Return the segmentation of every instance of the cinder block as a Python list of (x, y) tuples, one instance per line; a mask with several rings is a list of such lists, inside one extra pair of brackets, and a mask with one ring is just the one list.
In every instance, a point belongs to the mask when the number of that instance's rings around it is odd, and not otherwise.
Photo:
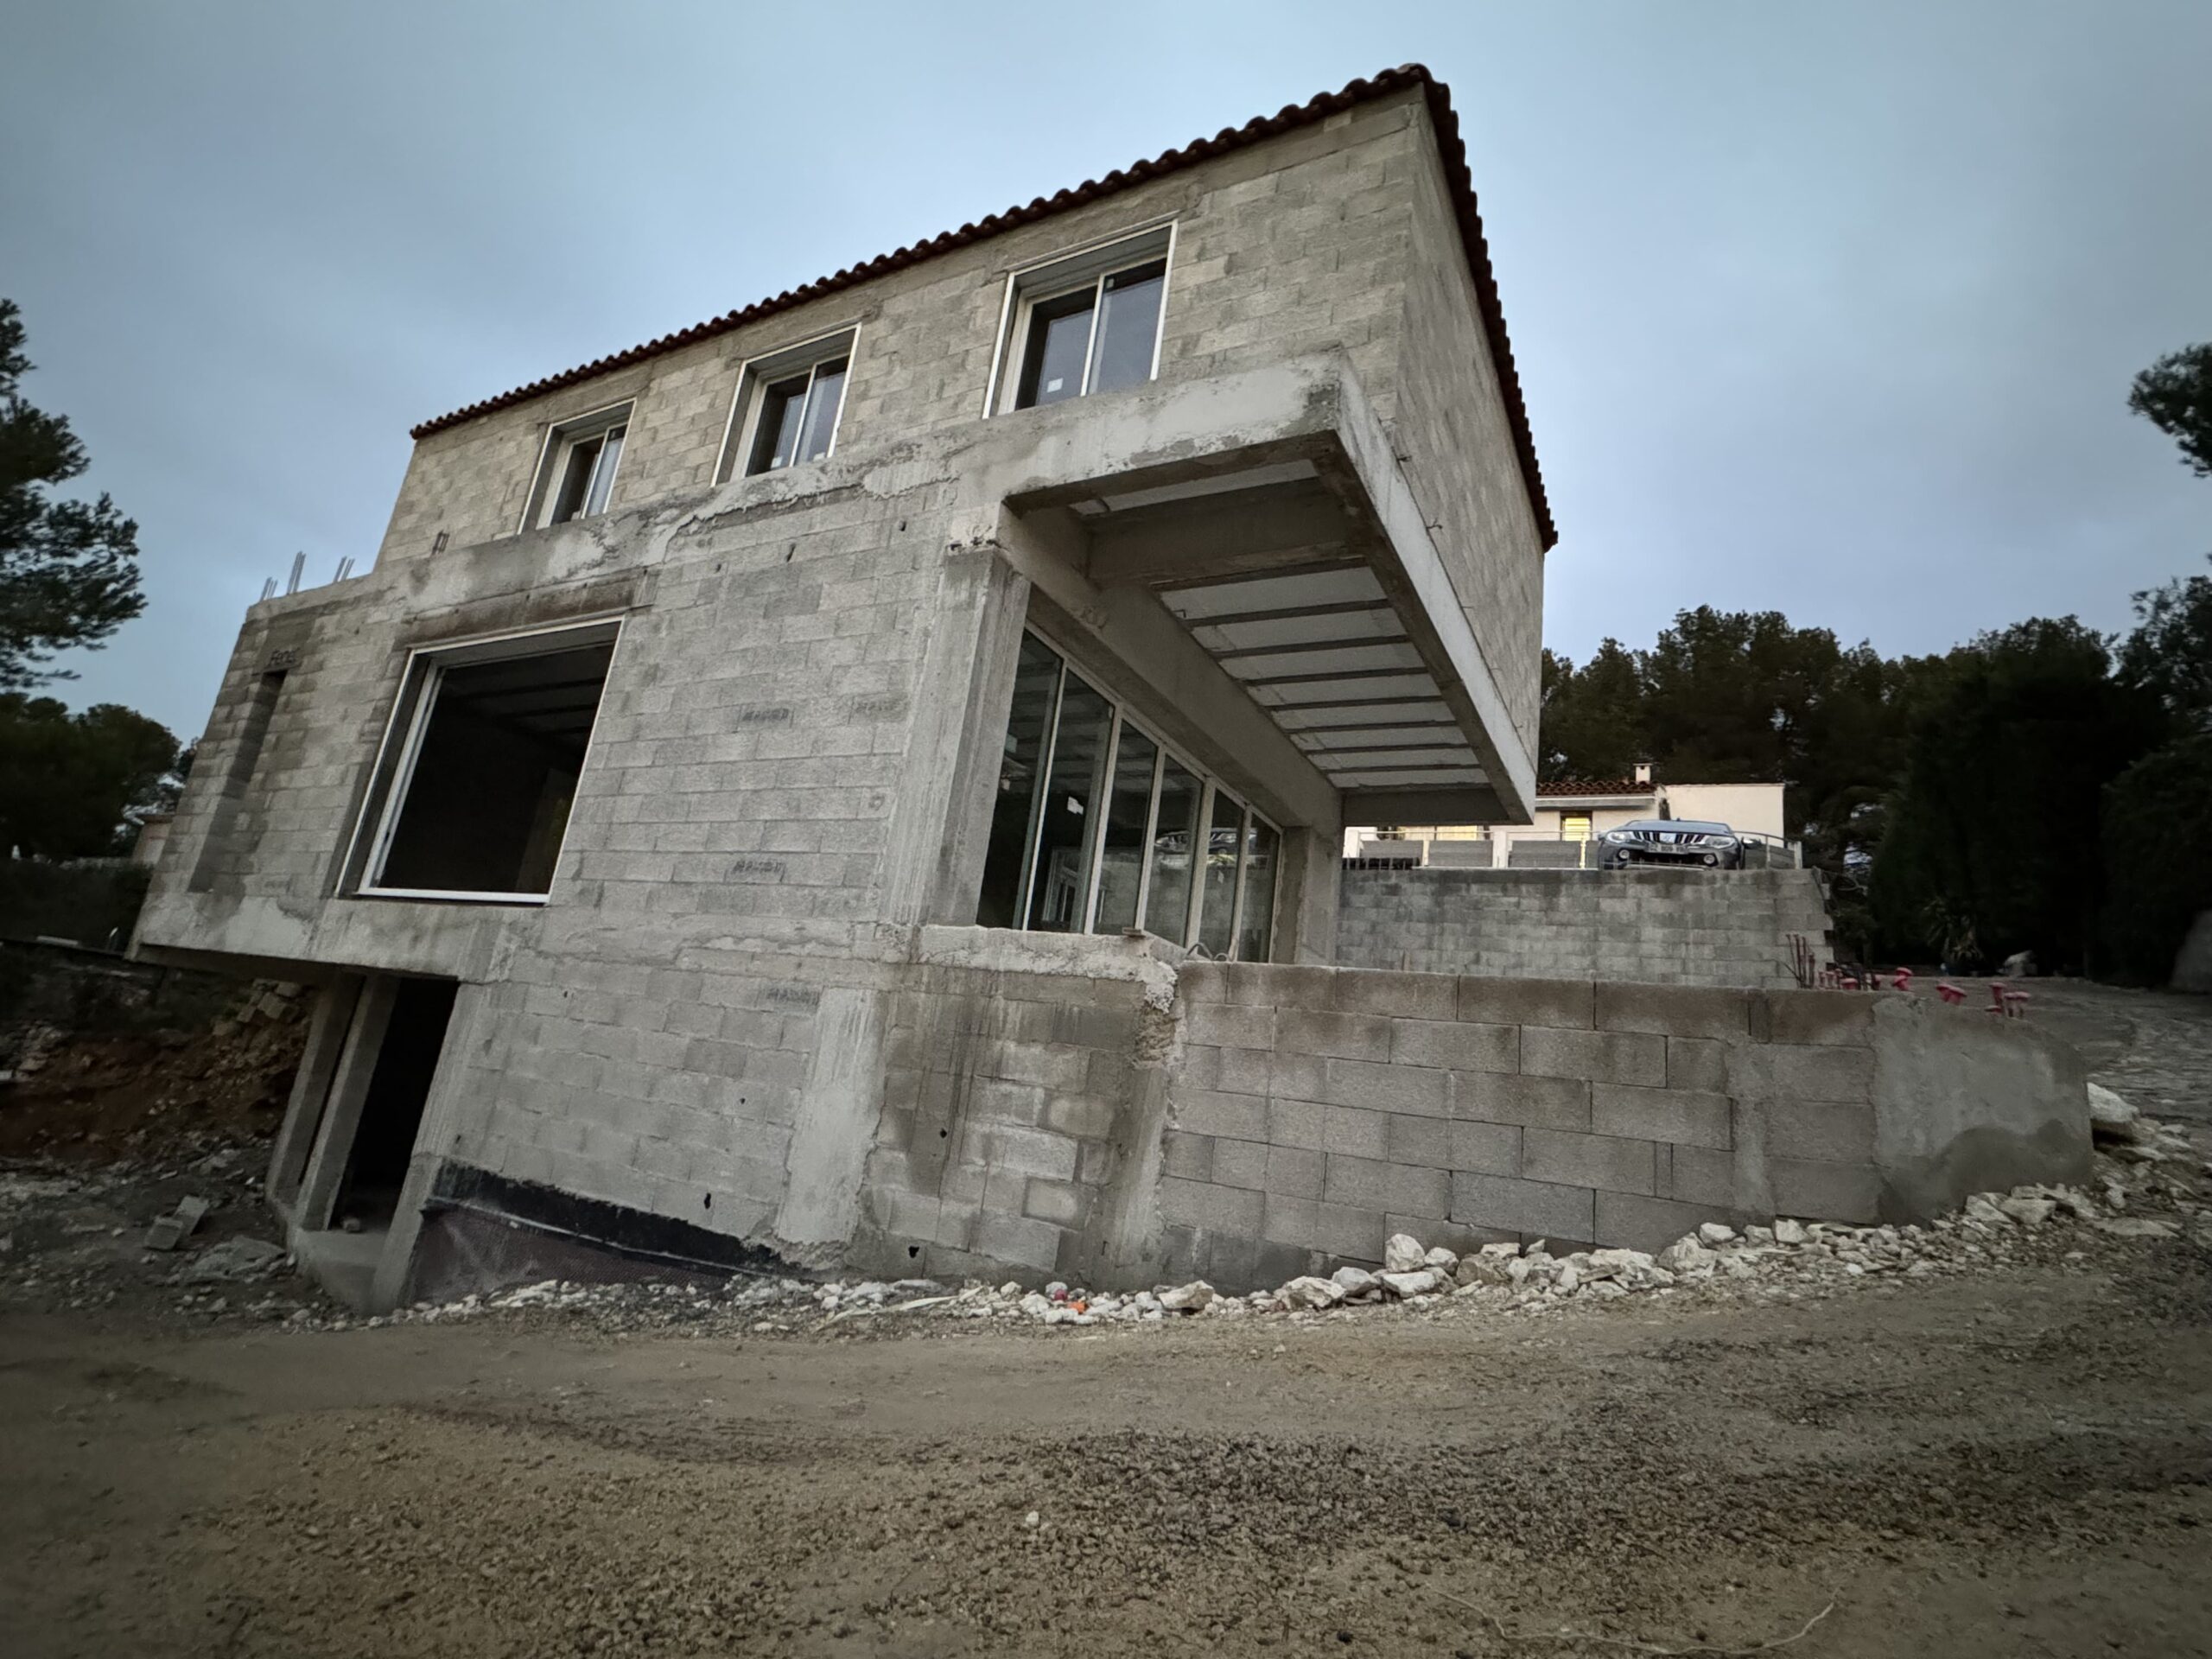
[(1736, 1155), (1732, 1151), (1675, 1144), (1665, 1148), (1657, 1196), (1716, 1210), (1733, 1211), (1739, 1208), (1737, 1193)]
[(1765, 992), (1756, 1003), (1754, 1036), (1758, 1041), (1785, 1045), (1872, 1046), (1873, 1039), (1873, 1008), (1878, 997), (1875, 993), (1800, 988)]
[(1275, 1041), (1279, 1052), (1306, 1056), (1329, 1057), (1378, 1062), (1390, 1059), (1392, 1021), (1384, 1016), (1286, 1009), (1279, 1014)]
[(1325, 1159), (1321, 1153), (1303, 1148), (1277, 1146), (1268, 1148), (1264, 1188), (1269, 1193), (1300, 1198), (1319, 1199), (1324, 1188)]
[(1268, 1102), (1259, 1096), (1204, 1090), (1177, 1090), (1174, 1121), (1177, 1128), (1189, 1133), (1219, 1135), (1249, 1141), (1266, 1141)]
[(1712, 1147), (1725, 1147), (1731, 1144), (1729, 1097), (1717, 1093), (1598, 1084), (1592, 1089), (1592, 1131), (1599, 1135), (1630, 1137)]
[(1201, 961), (1191, 961), (1182, 964), (1177, 970), (1176, 992), (1178, 999), (1187, 1005), (1217, 1004), (1227, 1001), (1227, 974), (1231, 964)]
[(1446, 1074), (1440, 1071), (1338, 1059), (1325, 1061), (1325, 1087), (1320, 1098), (1331, 1103), (1441, 1117), (1446, 1115)]
[(1442, 1218), (1448, 1211), (1451, 1175), (1443, 1168), (1421, 1168), (1379, 1160), (1330, 1154), (1327, 1159), (1322, 1198), (1332, 1204), (1377, 1211)]
[(1365, 1158), (1385, 1159), (1389, 1154), (1390, 1115), (1361, 1109), (1332, 1106), (1323, 1109), (1322, 1149), (1328, 1153)]
[(1521, 1146), (1523, 1131), (1518, 1126), (1456, 1121), (1449, 1125), (1449, 1163), (1453, 1171), (1469, 1171), (1511, 1176), (1521, 1175)]
[(1252, 1007), (1217, 1003), (1207, 1003), (1191, 1006), (1185, 1016), (1187, 1040), (1225, 1048), (1273, 1049), (1275, 1046), (1275, 1011), (1270, 1007)]
[(1444, 1168), (1451, 1164), (1451, 1124), (1448, 1120), (1399, 1114), (1385, 1115), (1386, 1128), (1384, 1158), (1396, 1163)]
[(1770, 1157), (1767, 1166), (1776, 1214), (1865, 1224), (1879, 1220), (1880, 1174), (1869, 1165)]
[(1262, 1194), (1257, 1190), (1236, 1189), (1209, 1183), (1191, 1182), (1173, 1178), (1163, 1178), (1159, 1185), (1159, 1211), (1164, 1222), (1248, 1236), (1255, 1236), (1262, 1218)]
[(1666, 1086), (1669, 1088), (1717, 1092), (1725, 1091), (1726, 1082), (1726, 1045), (1713, 1039), (1669, 1036), (1667, 1040)]
[(1655, 1192), (1656, 1174), (1654, 1144), (1650, 1141), (1531, 1128), (1523, 1132), (1521, 1153), (1522, 1173), (1531, 1180), (1649, 1195)]
[(1211, 1179), (1213, 1136), (1170, 1129), (1162, 1135), (1162, 1171), (1164, 1174), (1201, 1181)]
[(1033, 1218), (984, 1212), (975, 1215), (957, 1237), (944, 1237), (944, 1219), (941, 1217), (938, 1242), (969, 1249), (995, 1261), (1039, 1272), (1050, 1272), (1057, 1264), (1062, 1230)]
[(1662, 1087), (1666, 1081), (1666, 1039), (1656, 1034), (1558, 1029), (1529, 1027), (1522, 1033), (1521, 1068), (1528, 1075), (1586, 1078), (1591, 1081)]
[(1520, 1027), (1510, 1025), (1401, 1020), (1394, 1022), (1389, 1058), (1401, 1065), (1510, 1073), (1519, 1071)]
[(1624, 984), (1600, 982), (1595, 988), (1596, 1023), (1602, 1029), (1743, 1041), (1749, 1038), (1752, 995), (1743, 990), (1685, 985)]
[(1471, 1022), (1529, 1027), (1591, 1028), (1594, 1023), (1594, 988), (1589, 980), (1461, 976), (1457, 982), (1456, 1017)]
[(1326, 1107), (1319, 1103), (1302, 1100), (1273, 1099), (1266, 1103), (1267, 1139), (1271, 1145), (1319, 1150), (1325, 1147), (1325, 1123), (1330, 1111), (1347, 1109)]
[(1319, 1205), (1314, 1199), (1270, 1192), (1264, 1200), (1261, 1237), (1268, 1242), (1310, 1248), (1313, 1247), (1319, 1225)]
[(1262, 1143), (1223, 1138), (1215, 1141), (1211, 1180), (1215, 1184), (1238, 1188), (1264, 1189), (1269, 1148)]
[(1090, 1195), (1085, 1188), (1074, 1183), (1054, 1182), (1033, 1179), (1028, 1181), (1022, 1214), (1064, 1228), (1080, 1228), (1087, 1215)]
[(1587, 1080), (1485, 1073), (1453, 1073), (1452, 1077), (1452, 1116), (1454, 1119), (1587, 1132), (1592, 1125), (1592, 1085)]
[(1874, 1108), (1866, 1103), (1777, 1099), (1765, 1103), (1768, 1152), (1771, 1157), (1808, 1159), (1836, 1162), (1872, 1163), (1876, 1129)]
[(1114, 1132), (1120, 1109), (1117, 1102), (1110, 1098), (1088, 1095), (1057, 1095), (1047, 1100), (1041, 1118), (1042, 1128), (1078, 1139), (1102, 1139)]
[(1703, 1221), (1731, 1219), (1730, 1215), (1713, 1207), (1611, 1192), (1599, 1192), (1595, 1198), (1594, 1242), (1601, 1246), (1639, 1249), (1655, 1253), (1697, 1228)]
[(1352, 969), (1337, 969), (1332, 982), (1332, 1003), (1338, 1012), (1433, 1020), (1451, 1020), (1456, 1012), (1456, 992), (1453, 979), (1446, 976)]
[(1872, 1050), (1855, 1047), (1760, 1046), (1731, 1049), (1727, 1056), (1727, 1094), (1741, 1098), (1866, 1102), (1871, 1098), (1874, 1067)]
[(1379, 1210), (1323, 1202), (1317, 1205), (1313, 1247), (1330, 1255), (1360, 1262), (1380, 1262), (1388, 1230), (1385, 1215)]
[(1450, 1218), (1455, 1223), (1512, 1233), (1548, 1236), (1560, 1239), (1589, 1238), (1594, 1235), (1594, 1194), (1592, 1189), (1471, 1173), (1454, 1174)]

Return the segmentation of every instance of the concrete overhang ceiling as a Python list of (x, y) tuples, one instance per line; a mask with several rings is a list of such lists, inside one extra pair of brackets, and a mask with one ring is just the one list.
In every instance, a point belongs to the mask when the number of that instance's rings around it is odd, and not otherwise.
[(1355, 798), (1388, 796), (1394, 814), (1408, 791), (1437, 793), (1436, 810), (1479, 810), (1491, 798), (1480, 723), (1357, 480), (1339, 453), (1324, 452), (1225, 466), (1155, 483), (1140, 474), (1058, 500), (1085, 535), (1088, 577), (1101, 588), (1129, 583), (1148, 588), (1228, 676), (1237, 681), (1335, 787)]

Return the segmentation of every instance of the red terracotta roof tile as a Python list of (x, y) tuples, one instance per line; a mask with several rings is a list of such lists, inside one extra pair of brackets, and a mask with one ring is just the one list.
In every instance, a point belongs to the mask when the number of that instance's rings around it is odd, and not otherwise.
[(1556, 540), (1459, 128), (1446, 85), (1436, 80), (1424, 65), (1410, 64), (1351, 82), (1342, 89), (1166, 152), (1160, 156), (838, 271), (793, 289), (424, 422), (410, 431), (416, 440), (547, 392), (721, 334), (749, 323), (1007, 231), (1103, 198), (1197, 163), (1325, 119), (1360, 103), (1416, 87), (1422, 89), (1436, 129), (1465, 255), (1501, 383), (1526, 487), (1545, 549)]
[(1596, 781), (1560, 780), (1537, 782), (1536, 791), (1538, 798), (1587, 798), (1618, 797), (1649, 799), (1654, 796), (1657, 785), (1651, 784), (1640, 784), (1628, 779)]

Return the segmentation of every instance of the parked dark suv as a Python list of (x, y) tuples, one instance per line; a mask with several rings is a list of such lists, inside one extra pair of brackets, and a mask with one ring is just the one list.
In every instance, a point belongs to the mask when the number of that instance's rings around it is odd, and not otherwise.
[(1649, 820), (1634, 822), (1605, 832), (1600, 838), (1602, 868), (1618, 868), (1639, 862), (1735, 869), (1745, 868), (1744, 842), (1726, 823), (1686, 820)]

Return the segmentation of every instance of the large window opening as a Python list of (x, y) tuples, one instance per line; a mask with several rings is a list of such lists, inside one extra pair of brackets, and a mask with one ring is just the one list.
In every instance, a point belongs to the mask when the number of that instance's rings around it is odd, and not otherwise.
[(411, 662), (382, 760), (386, 774), (372, 802), (370, 839), (359, 880), (361, 893), (396, 896), (524, 899), (540, 898), (549, 891), (611, 660), (615, 627), (612, 623), (417, 654)]
[(1021, 646), (977, 912), (979, 925), (1115, 934), (1135, 927), (1223, 958), (1265, 962), (1271, 946), (1280, 832), (1243, 802), (1173, 753), (1090, 683), (1037, 635), (1026, 633)]

